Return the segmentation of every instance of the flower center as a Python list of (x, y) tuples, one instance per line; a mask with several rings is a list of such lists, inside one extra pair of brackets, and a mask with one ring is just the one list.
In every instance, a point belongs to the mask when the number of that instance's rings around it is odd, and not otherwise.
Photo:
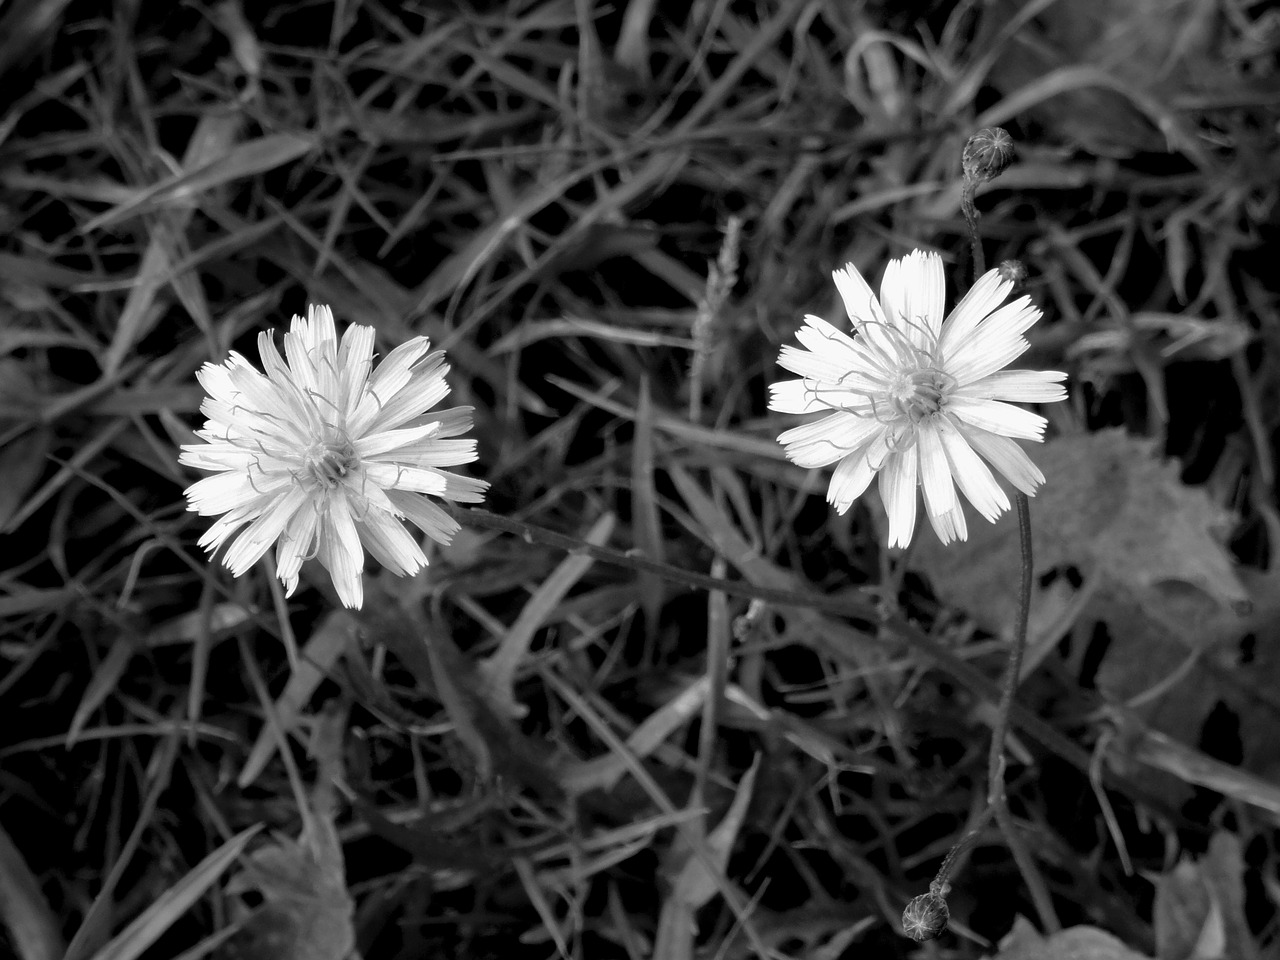
[(359, 463), (356, 451), (345, 433), (335, 431), (313, 441), (304, 454), (304, 465), (309, 475), (323, 485), (331, 488), (336, 486)]
[(930, 367), (925, 367), (901, 374), (893, 383), (889, 390), (890, 404), (897, 413), (910, 419), (913, 423), (917, 423), (938, 413), (941, 409), (946, 396), (954, 386), (954, 379), (943, 371)]

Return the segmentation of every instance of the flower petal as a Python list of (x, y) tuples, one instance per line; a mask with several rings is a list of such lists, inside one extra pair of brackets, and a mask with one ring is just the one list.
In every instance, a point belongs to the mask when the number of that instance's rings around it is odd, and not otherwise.
[(931, 349), (937, 341), (945, 310), (945, 279), (941, 257), (936, 252), (917, 250), (898, 260), (891, 260), (882, 279), (880, 301), (890, 323), (902, 331), (917, 349)]
[(256, 563), (278, 538), (307, 497), (306, 491), (300, 485), (293, 485), (263, 509), (262, 513), (240, 534), (228, 549), (223, 559), (224, 564), (234, 576), (240, 576)]
[(843, 302), (848, 316), (856, 329), (860, 330), (863, 324), (883, 325), (887, 320), (879, 302), (871, 289), (854, 264), (849, 263), (833, 272), (833, 278)]
[(987, 520), (993, 522), (1010, 507), (1009, 500), (987, 467), (970, 446), (968, 441), (944, 414), (934, 420), (946, 454), (954, 480), (966, 497)]
[(846, 457), (837, 464), (828, 486), (827, 501), (834, 506), (838, 514), (845, 514), (856, 499), (861, 496), (875, 475), (876, 469), (871, 466), (871, 461), (863, 454)]
[(423, 358), (413, 366), (408, 382), (398, 389), (389, 399), (379, 387), (379, 392), (384, 404), (365, 429), (369, 431), (383, 431), (402, 426), (441, 401), (450, 391), (446, 376), (451, 368), (444, 360), (444, 352), (438, 351)]
[(341, 486), (328, 496), (328, 505), (319, 535), (318, 559), (329, 572), (341, 602), (348, 608), (359, 609), (363, 601), (362, 574), (364, 555), (347, 496)]
[(923, 421), (916, 430), (920, 464), (919, 468), (925, 501), (926, 511), (931, 517), (951, 510), (956, 505), (956, 496), (949, 464), (935, 421)]
[(402, 515), (435, 541), (444, 544), (450, 543), (454, 534), (460, 529), (460, 524), (441, 508), (424, 496), (397, 490), (388, 490), (387, 495), (398, 511)]
[(955, 396), (951, 396), (946, 403), (946, 412), (970, 425), (989, 432), (1022, 439), (1041, 441), (1047, 422), (1045, 418), (1023, 408), (999, 401)]
[(913, 443), (904, 450), (889, 454), (879, 476), (879, 489), (889, 522), (888, 547), (908, 547), (914, 533), (917, 515), (918, 448)]
[(941, 543), (945, 545), (955, 540), (967, 540), (967, 523), (961, 506), (958, 501), (951, 509), (935, 516), (929, 515), (930, 522)]
[(998, 268), (986, 272), (970, 289), (957, 305), (943, 325), (938, 347), (940, 355), (949, 356), (955, 347), (967, 339), (979, 323), (1000, 307), (1013, 289), (1013, 282), (1002, 277)]
[(354, 445), (357, 455), (363, 459), (389, 453), (394, 453), (412, 443), (433, 437), (439, 431), (439, 424), (432, 423), (420, 427), (390, 430), (378, 433), (367, 434), (355, 440)]
[(999, 309), (985, 320), (971, 335), (955, 344), (954, 348), (942, 352), (943, 361), (947, 370), (955, 379), (959, 387), (979, 380), (1006, 366), (1024, 352), (1030, 344), (1020, 335), (1042, 317), (1041, 311), (1025, 296)]
[[(395, 348), (381, 362), (373, 373), (363, 395), (358, 402), (355, 414), (349, 419), (348, 428), (353, 435), (361, 435), (372, 425), (381, 412), (411, 380), (413, 367), (430, 349), (429, 341), (423, 337), (416, 337)], [(395, 425), (382, 418), (382, 427), (389, 427)]]
[(297, 587), (300, 569), (304, 561), (315, 554), (315, 539), (320, 520), (319, 504), (314, 500), (295, 512), (278, 541), (276, 559), (277, 564), (276, 575), (285, 587), (286, 596), (291, 596)]
[(887, 431), (881, 426), (881, 430), (859, 449), (840, 461), (833, 473), (828, 489), (827, 499), (841, 515), (845, 513), (856, 499), (861, 496), (876, 473), (881, 467), (893, 446), (892, 439)]
[(370, 509), (357, 527), (361, 541), (368, 550), (383, 566), (399, 576), (414, 575), (428, 564), (420, 546), (394, 516), (382, 510)]
[(808, 468), (827, 465), (835, 462), (866, 445), (873, 436), (884, 431), (884, 424), (872, 418), (860, 417), (844, 412), (837, 412), (819, 420), (784, 431), (777, 439), (784, 445), (787, 458), (797, 465)]
[(1013, 440), (953, 420), (955, 426), (968, 441), (970, 446), (1018, 489), (1030, 496), (1034, 496), (1037, 488), (1045, 479), (1042, 473), (1019, 446)]
[(1059, 371), (1001, 370), (992, 373), (975, 382), (957, 389), (953, 395), (968, 398), (1001, 400), (1022, 403), (1039, 403), (1064, 401), (1067, 397), (1066, 390), (1061, 384), (1068, 375)]
[(364, 393), (372, 367), (375, 331), (373, 327), (357, 324), (350, 324), (343, 335), (337, 361), (340, 372), (340, 390), (336, 401), (345, 422), (354, 416), (358, 402)]

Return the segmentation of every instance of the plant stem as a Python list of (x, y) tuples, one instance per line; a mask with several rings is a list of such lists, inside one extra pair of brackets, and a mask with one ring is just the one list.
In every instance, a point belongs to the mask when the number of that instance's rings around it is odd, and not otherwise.
[(988, 758), (988, 806), (992, 811), (1028, 887), (1042, 924), (1047, 932), (1055, 932), (1061, 928), (1045, 883), (1018, 830), (1008, 809), (1005, 785), (1005, 746), (1010, 712), (1019, 682), (1028, 626), (1033, 576), (1032, 536), (1028, 497), (1019, 491), (1015, 497), (1018, 512), (1022, 566), (1017, 623), (1001, 687), (1001, 696), (994, 725)]
[(985, 259), (977, 223), (978, 215), (971, 196), (966, 195), (962, 207), (969, 233), (972, 259), (973, 276), (974, 282), (986, 272)]

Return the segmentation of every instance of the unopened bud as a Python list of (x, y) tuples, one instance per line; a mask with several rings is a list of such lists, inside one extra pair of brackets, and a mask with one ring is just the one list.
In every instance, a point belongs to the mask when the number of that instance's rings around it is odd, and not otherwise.
[(1009, 259), (1000, 263), (997, 269), (1000, 279), (1011, 282), (1016, 285), (1021, 285), (1027, 277), (1027, 270), (1021, 261), (1014, 259)]
[(946, 927), (949, 920), (949, 909), (944, 898), (932, 891), (913, 898), (907, 905), (902, 916), (903, 932), (918, 943), (937, 938)]
[(962, 170), (966, 184), (978, 184), (985, 183), (999, 176), (1014, 159), (1014, 143), (1009, 133), (1001, 127), (988, 127), (980, 130), (971, 137), (966, 144), (962, 156)]

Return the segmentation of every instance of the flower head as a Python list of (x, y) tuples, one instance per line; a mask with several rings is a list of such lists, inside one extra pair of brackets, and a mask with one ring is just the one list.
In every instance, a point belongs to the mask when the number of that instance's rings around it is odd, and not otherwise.
[(292, 594), (303, 561), (316, 556), (331, 575), (342, 603), (354, 609), (362, 606), (364, 549), (398, 575), (412, 575), (428, 563), (420, 546), (400, 521), (407, 519), (434, 540), (448, 543), (459, 524), (425, 495), (462, 502), (480, 502), (488, 484), (440, 469), (476, 460), (476, 441), (456, 438), (471, 427), (471, 407), (426, 412), (450, 392), (445, 377), (449, 369), (442, 352), (429, 353), (429, 341), (419, 336), (395, 348), (373, 369), (374, 328), (351, 324), (339, 342), (330, 308), (311, 305), (306, 320), (296, 315), (284, 337), (285, 359), (278, 352), (271, 332), (259, 333), (258, 343), (265, 376), (235, 351), (224, 364), (205, 363), (196, 377), (209, 395), (200, 408), (208, 422), (197, 434), (206, 442), (182, 446), (180, 463), (214, 473), (185, 490), (190, 509), (204, 516), (219, 516), (198, 542), (211, 552), (233, 539), (222, 560), (236, 577), (246, 572), (275, 542), (277, 575)]
[(878, 299), (852, 264), (832, 274), (856, 333), (852, 338), (816, 316), (807, 316), (797, 335), (802, 347), (783, 346), (778, 363), (802, 378), (773, 384), (769, 408), (783, 413), (826, 413), (820, 419), (785, 431), (778, 437), (791, 461), (806, 468), (836, 464), (826, 499), (843, 514), (879, 473), (880, 492), (888, 514), (890, 546), (906, 546), (914, 535), (917, 511), (916, 486), (922, 486), (927, 516), (943, 544), (968, 536), (956, 488), (991, 522), (1011, 505), (987, 464), (995, 468), (1015, 487), (1031, 496), (1045, 477), (1011, 438), (1042, 441), (1046, 420), (1009, 402), (1049, 402), (1065, 400), (1064, 373), (1049, 371), (1006, 371), (1002, 369), (1030, 346), (1021, 335), (1042, 316), (1027, 296), (1002, 306), (1014, 285), (996, 269), (984, 274), (944, 321), (944, 272), (938, 254), (917, 251), (888, 265)]

